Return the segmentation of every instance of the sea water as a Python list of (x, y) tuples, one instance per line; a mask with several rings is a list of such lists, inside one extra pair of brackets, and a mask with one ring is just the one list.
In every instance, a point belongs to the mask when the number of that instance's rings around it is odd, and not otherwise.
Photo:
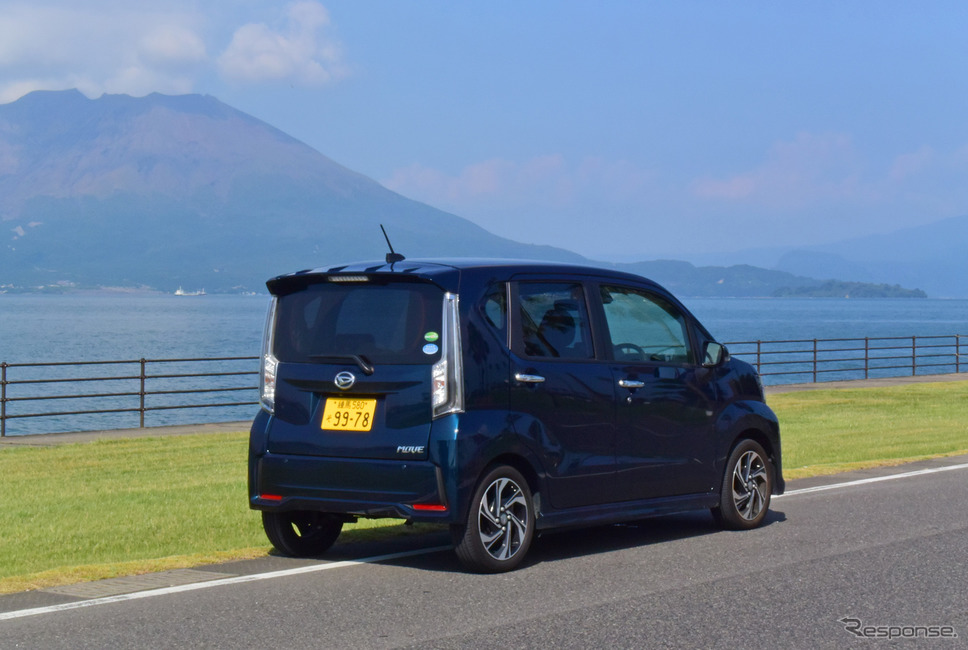
[(912, 299), (726, 299), (689, 298), (682, 300), (718, 340), (725, 342), (829, 339), (877, 337), (945, 336), (968, 334), (968, 300)]
[[(79, 366), (7, 367), (7, 382), (86, 377), (128, 377), (124, 380), (84, 381), (7, 385), (7, 398), (108, 393), (129, 393), (102, 398), (7, 401), (6, 414), (76, 413), (62, 416), (10, 418), (5, 423), (6, 435), (138, 427), (142, 423), (139, 413), (130, 411), (140, 407), (138, 379), (141, 358), (149, 360), (148, 373), (165, 375), (222, 372), (250, 372), (251, 376), (203, 377), (180, 379), (158, 378), (147, 380), (147, 391), (182, 391), (173, 395), (156, 395), (146, 398), (146, 405), (162, 407), (145, 414), (145, 426), (250, 420), (257, 411), (258, 360), (180, 363), (168, 360), (259, 356), (269, 295), (222, 295), (176, 296), (162, 294), (101, 292), (54, 295), (36, 294), (0, 294), (0, 362), (18, 364), (132, 361), (136, 363)], [(247, 403), (243, 406), (179, 409), (162, 408), (176, 404)], [(248, 390), (209, 394), (208, 389), (247, 386)], [(128, 409), (120, 413), (76, 414), (83, 410)]]
[(67, 362), (151, 358), (190, 358), (258, 355), (269, 297), (265, 295), (244, 296), (230, 295), (179, 296), (141, 293), (74, 293), (58, 295), (32, 294), (0, 294), (0, 361), (12, 363)]
[[(268, 295), (224, 295), (178, 296), (160, 294), (99, 292), (54, 295), (36, 294), (0, 294), (0, 361), (12, 364), (259, 356), (268, 300)], [(730, 299), (684, 298), (683, 302), (720, 342), (811, 340), (817, 339), (968, 335), (968, 300), (902, 299)], [(6, 435), (139, 426), (136, 413), (8, 419)], [(148, 414), (147, 426), (252, 419), (257, 406), (160, 411)], [(255, 402), (258, 397), (254, 389), (244, 394), (231, 394), (231, 401)], [(10, 367), (8, 381), (16, 370), (22, 380), (29, 369)], [(239, 362), (254, 373), (258, 368), (257, 360)], [(8, 414), (28, 406), (7, 403)], [(62, 410), (85, 410), (92, 407), (75, 404)], [(89, 391), (71, 384), (61, 390)], [(60, 387), (45, 385), (42, 389), (55, 393)], [(102, 401), (94, 408), (111, 408)]]

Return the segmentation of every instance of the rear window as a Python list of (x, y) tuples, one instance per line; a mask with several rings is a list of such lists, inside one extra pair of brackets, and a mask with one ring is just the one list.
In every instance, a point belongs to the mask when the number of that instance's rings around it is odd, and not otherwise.
[(434, 285), (421, 283), (338, 283), (327, 282), (311, 285), (297, 292), (281, 296), (278, 301), (274, 339), (274, 354), (281, 362), (316, 362), (326, 357), (357, 355), (374, 364), (419, 364), (432, 363), (439, 359), (443, 291)]

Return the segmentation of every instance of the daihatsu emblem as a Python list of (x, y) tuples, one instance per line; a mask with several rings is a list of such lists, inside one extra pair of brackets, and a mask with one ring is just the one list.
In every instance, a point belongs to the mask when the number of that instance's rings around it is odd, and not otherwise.
[(347, 390), (355, 384), (356, 379), (354, 375), (346, 370), (337, 374), (334, 381), (336, 387), (342, 390)]

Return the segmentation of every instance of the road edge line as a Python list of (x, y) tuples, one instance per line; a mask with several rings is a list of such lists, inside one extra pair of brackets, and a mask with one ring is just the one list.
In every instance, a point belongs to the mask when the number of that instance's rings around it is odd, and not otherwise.
[(968, 463), (962, 464), (918, 470), (897, 474), (893, 474), (879, 477), (875, 477), (825, 485), (786, 491), (781, 495), (774, 495), (773, 499), (785, 497), (850, 487), (891, 480), (911, 477), (961, 469), (968, 469)]
[(439, 546), (427, 549), (420, 549), (358, 559), (331, 562), (264, 573), (237, 576), (142, 591), (35, 608), (0, 613), (0, 621), (9, 620), (94, 606), (148, 598), (222, 586), (232, 585), (356, 566), (434, 553), (452, 549), (450, 546)]

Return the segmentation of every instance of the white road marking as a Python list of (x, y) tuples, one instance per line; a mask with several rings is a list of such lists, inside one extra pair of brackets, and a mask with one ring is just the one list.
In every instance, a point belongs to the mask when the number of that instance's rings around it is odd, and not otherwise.
[(50, 606), (0, 613), (0, 621), (114, 603), (211, 588), (323, 571), (422, 555), (452, 549), (448, 546), (436, 547), (370, 557), (357, 560), (338, 561), (264, 573), (231, 577), (220, 579), (105, 597), (66, 603)]
[(963, 464), (933, 468), (858, 480), (787, 491), (782, 495), (774, 496), (773, 499), (829, 490), (846, 488), (873, 483), (891, 480), (931, 474), (953, 470), (968, 469), (968, 463)]
[[(352, 560), (325, 563), (272, 572), (225, 578), (100, 598), (65, 603), (57, 605), (0, 613), (0, 621), (108, 604), (224, 586), (350, 567), (450, 550), (450, 546), (441, 546), (432, 548), (416, 550)], [(849, 488), (884, 481), (926, 475), (953, 470), (968, 469), (968, 463), (914, 471), (890, 475), (787, 491), (782, 495), (774, 496), (773, 499), (830, 490)]]

